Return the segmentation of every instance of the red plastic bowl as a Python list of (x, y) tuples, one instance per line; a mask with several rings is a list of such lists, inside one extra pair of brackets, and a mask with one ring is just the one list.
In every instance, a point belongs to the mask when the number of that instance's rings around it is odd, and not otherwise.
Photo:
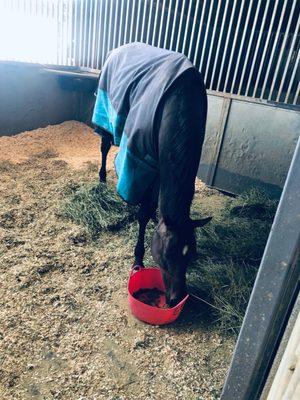
[(189, 294), (174, 307), (165, 309), (152, 306), (144, 303), (133, 297), (133, 294), (140, 289), (149, 289), (156, 288), (164, 292), (165, 292), (165, 288), (160, 270), (157, 268), (139, 268), (139, 269), (131, 271), (128, 283), (128, 297), (130, 310), (134, 316), (140, 320), (148, 323), (152, 325), (161, 325), (168, 324), (176, 320), (181, 312), (189, 296)]

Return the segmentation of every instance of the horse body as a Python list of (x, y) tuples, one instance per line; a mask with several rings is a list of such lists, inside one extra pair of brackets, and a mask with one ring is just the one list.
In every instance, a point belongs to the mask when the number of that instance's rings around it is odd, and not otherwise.
[[(166, 296), (167, 302), (171, 307), (184, 297), (186, 293), (185, 282), (186, 269), (190, 260), (196, 249), (196, 244), (194, 232), (195, 227), (202, 226), (208, 222), (211, 218), (195, 221), (190, 220), (190, 209), (194, 193), (195, 180), (200, 159), (204, 139), (207, 108), (207, 98), (205, 89), (199, 73), (196, 69), (187, 69), (166, 92), (159, 103), (154, 122), (155, 140), (154, 146), (157, 152), (157, 159), (158, 177), (147, 189), (140, 201), (140, 206), (138, 214), (139, 230), (138, 238), (134, 253), (134, 265), (143, 266), (144, 249), (144, 239), (146, 227), (151, 218), (155, 220), (157, 209), (159, 217), (152, 241), (151, 249), (154, 260), (160, 267), (166, 288)], [(111, 136), (102, 130), (102, 142), (101, 146), (102, 158), (102, 164), (99, 175), (101, 183), (106, 180), (106, 157), (112, 143)]]

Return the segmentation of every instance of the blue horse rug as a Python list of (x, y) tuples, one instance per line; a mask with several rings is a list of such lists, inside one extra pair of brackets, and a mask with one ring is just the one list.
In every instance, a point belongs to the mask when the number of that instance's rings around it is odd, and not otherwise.
[(100, 128), (111, 135), (113, 144), (120, 147), (115, 160), (115, 167), (118, 178), (117, 189), (118, 194), (127, 202), (133, 204), (140, 203), (147, 190), (158, 181), (159, 174), (158, 165), (158, 130), (155, 126), (156, 115), (160, 103), (168, 90), (184, 72), (194, 67), (190, 61), (182, 54), (154, 47), (141, 43), (133, 43), (119, 47), (109, 53), (101, 72), (92, 121), (95, 126)]

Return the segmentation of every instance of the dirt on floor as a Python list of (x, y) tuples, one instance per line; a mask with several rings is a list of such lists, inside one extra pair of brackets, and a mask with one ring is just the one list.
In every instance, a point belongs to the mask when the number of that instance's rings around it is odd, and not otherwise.
[[(9, 137), (0, 137), (0, 399), (7, 400), (45, 399), (82, 400), (102, 399), (109, 400), (129, 400), (218, 399), (229, 363), (234, 343), (233, 338), (223, 336), (208, 323), (203, 313), (203, 305), (195, 300), (188, 302), (180, 319), (171, 325), (162, 327), (147, 325), (135, 319), (128, 310), (126, 287), (137, 229), (136, 222), (117, 232), (103, 232), (97, 240), (92, 239), (85, 229), (63, 218), (60, 211), (63, 203), (74, 188), (86, 183), (96, 181), (99, 161), (99, 139), (88, 126), (73, 121)], [(198, 182), (196, 196), (207, 197), (207, 204), (218, 204), (223, 200), (218, 193), (208, 191)], [(112, 166), (115, 148), (109, 158), (110, 179), (114, 179)], [(151, 258), (148, 253), (146, 260), (151, 266)]]

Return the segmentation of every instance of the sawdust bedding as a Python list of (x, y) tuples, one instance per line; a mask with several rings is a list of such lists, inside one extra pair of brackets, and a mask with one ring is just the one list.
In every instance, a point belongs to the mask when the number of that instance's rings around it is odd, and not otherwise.
[[(224, 337), (204, 320), (201, 303), (191, 300), (180, 319), (170, 326), (154, 327), (139, 322), (130, 315), (127, 306), (126, 283), (131, 262), (137, 223), (130, 223), (124, 231), (102, 233), (95, 242), (84, 229), (65, 219), (60, 214), (61, 204), (73, 188), (96, 179), (99, 160), (99, 139), (86, 125), (73, 121), (9, 137), (0, 137), (0, 380), (0, 399), (65, 399), (70, 400), (115, 399), (162, 399), (167, 400), (184, 399), (195, 400), (219, 398), (234, 343), (233, 338)], [(217, 204), (222, 200), (219, 195), (209, 192), (198, 182), (196, 195), (206, 197)], [(114, 149), (109, 158), (109, 177), (113, 179), (113, 165)], [(151, 258), (148, 254), (146, 262), (151, 265)]]

